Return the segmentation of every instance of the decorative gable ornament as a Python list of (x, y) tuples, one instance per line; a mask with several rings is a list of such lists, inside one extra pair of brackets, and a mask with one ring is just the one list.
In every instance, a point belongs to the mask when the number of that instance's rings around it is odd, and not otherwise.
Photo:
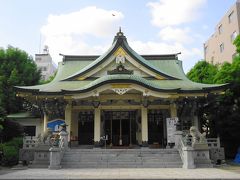
[(129, 74), (129, 75), (133, 74), (133, 71), (131, 70), (124, 69), (126, 68), (120, 63), (116, 68), (116, 69), (109, 71), (107, 71), (107, 74), (111, 75), (116, 74)]
[(123, 49), (122, 47), (119, 47), (115, 52), (114, 54), (116, 58), (116, 63), (119, 64), (124, 64), (125, 63), (125, 59), (126, 53)]
[(125, 62), (125, 57), (123, 55), (119, 54), (116, 58), (116, 63), (119, 64), (124, 64)]
[(121, 95), (125, 94), (126, 92), (130, 90), (130, 88), (113, 88), (112, 90), (118, 94)]

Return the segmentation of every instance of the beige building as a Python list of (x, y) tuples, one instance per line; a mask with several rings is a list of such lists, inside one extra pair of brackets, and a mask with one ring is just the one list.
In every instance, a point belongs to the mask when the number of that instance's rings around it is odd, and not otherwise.
[(47, 80), (54, 74), (56, 70), (56, 66), (54, 64), (52, 60), (52, 58), (49, 53), (49, 50), (47, 46), (45, 46), (43, 50), (43, 53), (39, 54), (35, 54), (35, 61), (37, 66), (41, 71), (41, 75), (42, 73), (41, 79), (46, 80)]
[(237, 56), (236, 55), (236, 49), (233, 43), (234, 40), (239, 33), (240, 25), (240, 0), (237, 0), (235, 4), (231, 7), (216, 26), (214, 34), (204, 43), (204, 57), (206, 61), (211, 62), (215, 64), (220, 63), (222, 63), (226, 61), (228, 62), (232, 62), (233, 57)]

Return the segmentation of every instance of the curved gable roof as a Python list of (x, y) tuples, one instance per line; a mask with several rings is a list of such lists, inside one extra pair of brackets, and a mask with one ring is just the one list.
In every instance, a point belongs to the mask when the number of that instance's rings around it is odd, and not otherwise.
[(129, 46), (126, 38), (121, 31), (119, 32), (118, 32), (114, 39), (114, 41), (112, 45), (107, 52), (102, 55), (95, 60), (84, 68), (77, 72), (71, 75), (64, 79), (62, 79), (63, 81), (68, 80), (73, 80), (78, 77), (83, 75), (91, 71), (106, 61), (109, 57), (113, 55), (115, 51), (119, 48), (123, 48), (128, 54), (131, 58), (132, 58), (137, 62), (151, 71), (167, 79), (179, 79), (178, 77), (174, 76), (162, 71), (161, 70), (157, 68), (148, 61), (141, 56), (137, 53)]
[[(177, 54), (167, 55), (143, 55), (141, 56), (134, 51), (128, 44), (126, 38), (120, 30), (115, 37), (112, 45), (108, 51), (101, 56), (64, 56), (62, 63), (59, 63), (57, 75), (51, 82), (46, 84), (33, 86), (20, 86), (14, 87), (20, 92), (33, 93), (31, 94), (58, 95), (81, 93), (91, 91), (103, 85), (111, 83), (127, 83), (139, 85), (157, 92), (173, 93), (197, 93), (201, 92), (203, 93), (215, 90), (223, 90), (228, 85), (224, 84), (218, 85), (197, 83), (193, 82), (187, 78), (182, 68), (182, 62), (176, 58)], [(106, 75), (99, 77), (93, 77), (82, 80), (76, 81), (78, 77), (83, 75), (87, 78), (86, 73), (91, 72), (103, 64), (105, 66), (108, 63), (113, 60), (116, 54), (118, 55), (119, 49), (125, 53), (127, 58), (131, 63), (135, 62), (140, 66), (145, 68), (149, 73), (159, 75), (165, 79), (163, 81), (156, 78), (146, 77), (141, 77), (135, 74), (130, 75), (124, 74), (110, 75)]]

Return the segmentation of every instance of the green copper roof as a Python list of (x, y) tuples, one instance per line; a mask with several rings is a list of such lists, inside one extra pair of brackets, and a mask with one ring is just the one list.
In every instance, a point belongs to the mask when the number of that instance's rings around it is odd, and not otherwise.
[(107, 75), (99, 78), (95, 80), (73, 81), (63, 81), (53, 82), (43, 85), (24, 87), (16, 87), (24, 91), (32, 91), (36, 93), (44, 93), (62, 94), (77, 93), (86, 92), (94, 89), (100, 86), (110, 83), (128, 83), (137, 84), (155, 91), (164, 92), (177, 92), (181, 93), (189, 91), (194, 93), (195, 92), (205, 91), (209, 88), (213, 88), (220, 87), (219, 85), (214, 85), (195, 83), (189, 80), (148, 80), (138, 76), (134, 75), (125, 75)]
[(162, 71), (154, 66), (146, 60), (141, 56), (139, 55), (128, 45), (126, 37), (122, 34), (124, 33), (118, 33), (115, 37), (114, 41), (112, 45), (106, 53), (105, 53), (87, 66), (82, 69), (76, 73), (74, 74), (73, 74), (65, 79), (63, 80), (71, 80), (78, 76), (84, 75), (86, 73), (90, 71), (95, 68), (95, 67), (100, 65), (104, 62), (120, 47), (121, 47), (134, 59), (139, 63), (152, 71), (153, 71), (158, 74), (169, 79), (178, 79), (178, 77), (172, 76), (163, 71)]
[[(141, 56), (136, 53), (128, 44), (125, 37), (121, 31), (117, 35), (110, 49), (106, 53), (101, 56), (63, 56), (63, 62), (59, 64), (57, 74), (53, 81), (47, 84), (32, 86), (28, 86), (16, 87), (19, 92), (30, 92), (38, 94), (53, 94), (58, 95), (79, 93), (86, 92), (93, 90), (96, 88), (109, 83), (127, 83), (136, 84), (152, 90), (156, 92), (183, 93), (192, 92), (190, 93), (208, 92), (212, 90), (221, 89), (227, 85), (213, 85), (197, 83), (190, 81), (186, 76), (182, 68), (182, 61), (178, 60), (176, 55), (147, 55)], [(77, 76), (83, 75), (88, 72), (97, 67), (113, 55), (113, 54), (119, 47), (123, 48), (129, 56), (147, 69), (166, 78), (160, 80), (153, 77), (141, 77), (135, 74), (131, 75), (124, 74), (110, 75), (105, 74), (104, 76), (87, 78), (83, 80), (75, 80)]]

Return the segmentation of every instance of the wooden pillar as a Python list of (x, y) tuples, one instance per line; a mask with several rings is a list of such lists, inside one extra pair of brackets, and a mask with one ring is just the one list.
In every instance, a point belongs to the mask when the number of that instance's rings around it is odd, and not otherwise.
[(100, 129), (101, 125), (101, 117), (100, 108), (95, 108), (94, 111), (94, 144), (97, 148), (99, 146), (100, 140), (100, 133), (101, 127)]
[(72, 111), (72, 115), (71, 128), (72, 134), (70, 134), (74, 137), (78, 136), (78, 118), (79, 112), (77, 111)]
[(144, 147), (148, 146), (148, 116), (147, 111), (148, 109), (144, 107), (142, 107), (141, 110), (141, 122), (142, 138), (142, 146)]
[(170, 106), (170, 112), (171, 118), (176, 117), (177, 117), (177, 108), (175, 103), (171, 103)]
[(195, 101), (193, 104), (192, 119), (193, 117), (193, 126), (195, 126), (199, 131), (200, 129), (200, 123), (199, 122), (197, 110), (197, 105)]
[(46, 112), (44, 112), (43, 126), (43, 131), (44, 133), (47, 129), (48, 117), (48, 116)]
[(72, 128), (71, 129), (72, 125), (72, 105), (70, 101), (66, 106), (65, 111), (65, 122), (67, 125), (67, 132), (69, 133), (68, 140), (69, 141), (70, 141), (70, 137), (72, 134), (71, 130)]

